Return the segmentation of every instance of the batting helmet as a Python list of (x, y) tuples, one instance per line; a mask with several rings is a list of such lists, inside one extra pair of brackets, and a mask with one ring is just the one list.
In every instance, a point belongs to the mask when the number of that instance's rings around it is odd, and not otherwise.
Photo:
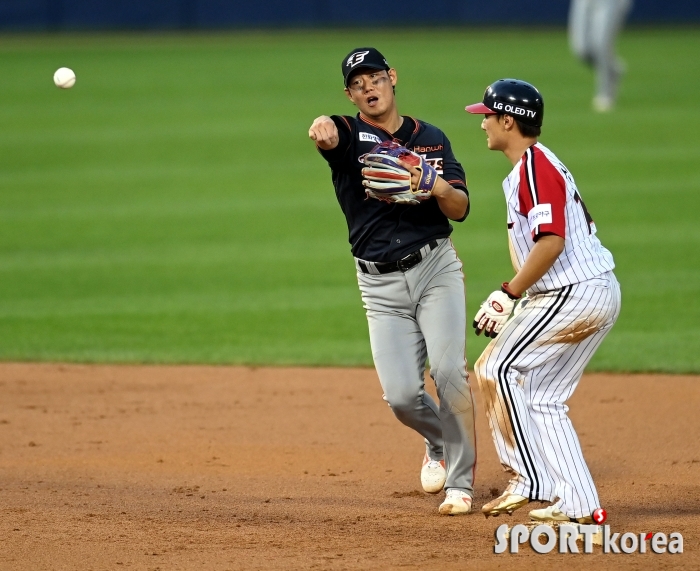
[(526, 124), (538, 127), (542, 125), (544, 109), (544, 104), (542, 96), (534, 86), (524, 81), (513, 79), (501, 79), (488, 86), (484, 94), (483, 102), (469, 105), (465, 109), (468, 113), (479, 114), (507, 114)]

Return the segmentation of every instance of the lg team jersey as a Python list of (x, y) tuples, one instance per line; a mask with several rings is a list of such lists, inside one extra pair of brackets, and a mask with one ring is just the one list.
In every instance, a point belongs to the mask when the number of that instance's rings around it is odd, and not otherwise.
[(537, 240), (544, 235), (554, 234), (565, 239), (565, 249), (546, 274), (529, 289), (529, 293), (540, 293), (557, 289), (593, 278), (614, 269), (613, 255), (604, 247), (596, 236), (596, 227), (582, 200), (572, 176), (560, 160), (548, 149), (539, 142), (528, 149), (503, 183), (508, 209), (509, 245), (514, 268), (519, 271)]

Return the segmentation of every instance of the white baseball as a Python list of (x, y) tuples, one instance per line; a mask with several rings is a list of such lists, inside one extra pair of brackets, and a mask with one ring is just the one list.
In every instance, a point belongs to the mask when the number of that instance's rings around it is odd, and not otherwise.
[(56, 86), (63, 89), (67, 89), (73, 87), (76, 81), (76, 77), (74, 72), (70, 68), (64, 67), (60, 67), (54, 74), (53, 78)]

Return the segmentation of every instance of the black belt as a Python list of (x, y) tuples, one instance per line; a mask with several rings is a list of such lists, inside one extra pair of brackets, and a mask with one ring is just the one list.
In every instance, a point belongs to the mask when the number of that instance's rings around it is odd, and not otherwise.
[(422, 250), (428, 246), (428, 251), (434, 250), (438, 245), (437, 240), (432, 240), (427, 245), (397, 261), (386, 263), (372, 262), (371, 264), (376, 268), (376, 272), (370, 271), (367, 262), (358, 259), (358, 265), (360, 270), (366, 274), (376, 274), (374, 273), (385, 274), (400, 271), (404, 272), (413, 267), (423, 260)]

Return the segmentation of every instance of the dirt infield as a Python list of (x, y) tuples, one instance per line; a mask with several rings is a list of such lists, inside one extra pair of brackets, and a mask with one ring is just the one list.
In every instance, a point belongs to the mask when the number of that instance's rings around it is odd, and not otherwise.
[[(700, 416), (700, 378), (688, 376), (630, 376), (586, 375), (570, 403), (571, 413), (614, 531), (683, 533), (684, 554), (618, 554), (538, 555), (528, 547), (513, 555), (494, 555), (494, 531), (500, 523), (527, 521), (527, 508), (512, 516), (486, 520), (481, 514), (450, 518), (436, 514), (441, 497), (420, 493), (419, 470), (423, 447), (420, 437), (393, 419), (372, 369), (110, 366), (0, 364), (0, 569), (25, 569), (424, 569), (428, 564), (440, 569), (700, 569)], [(497, 460), (483, 414), (478, 414), (477, 508), (503, 487), (507, 479)]]

